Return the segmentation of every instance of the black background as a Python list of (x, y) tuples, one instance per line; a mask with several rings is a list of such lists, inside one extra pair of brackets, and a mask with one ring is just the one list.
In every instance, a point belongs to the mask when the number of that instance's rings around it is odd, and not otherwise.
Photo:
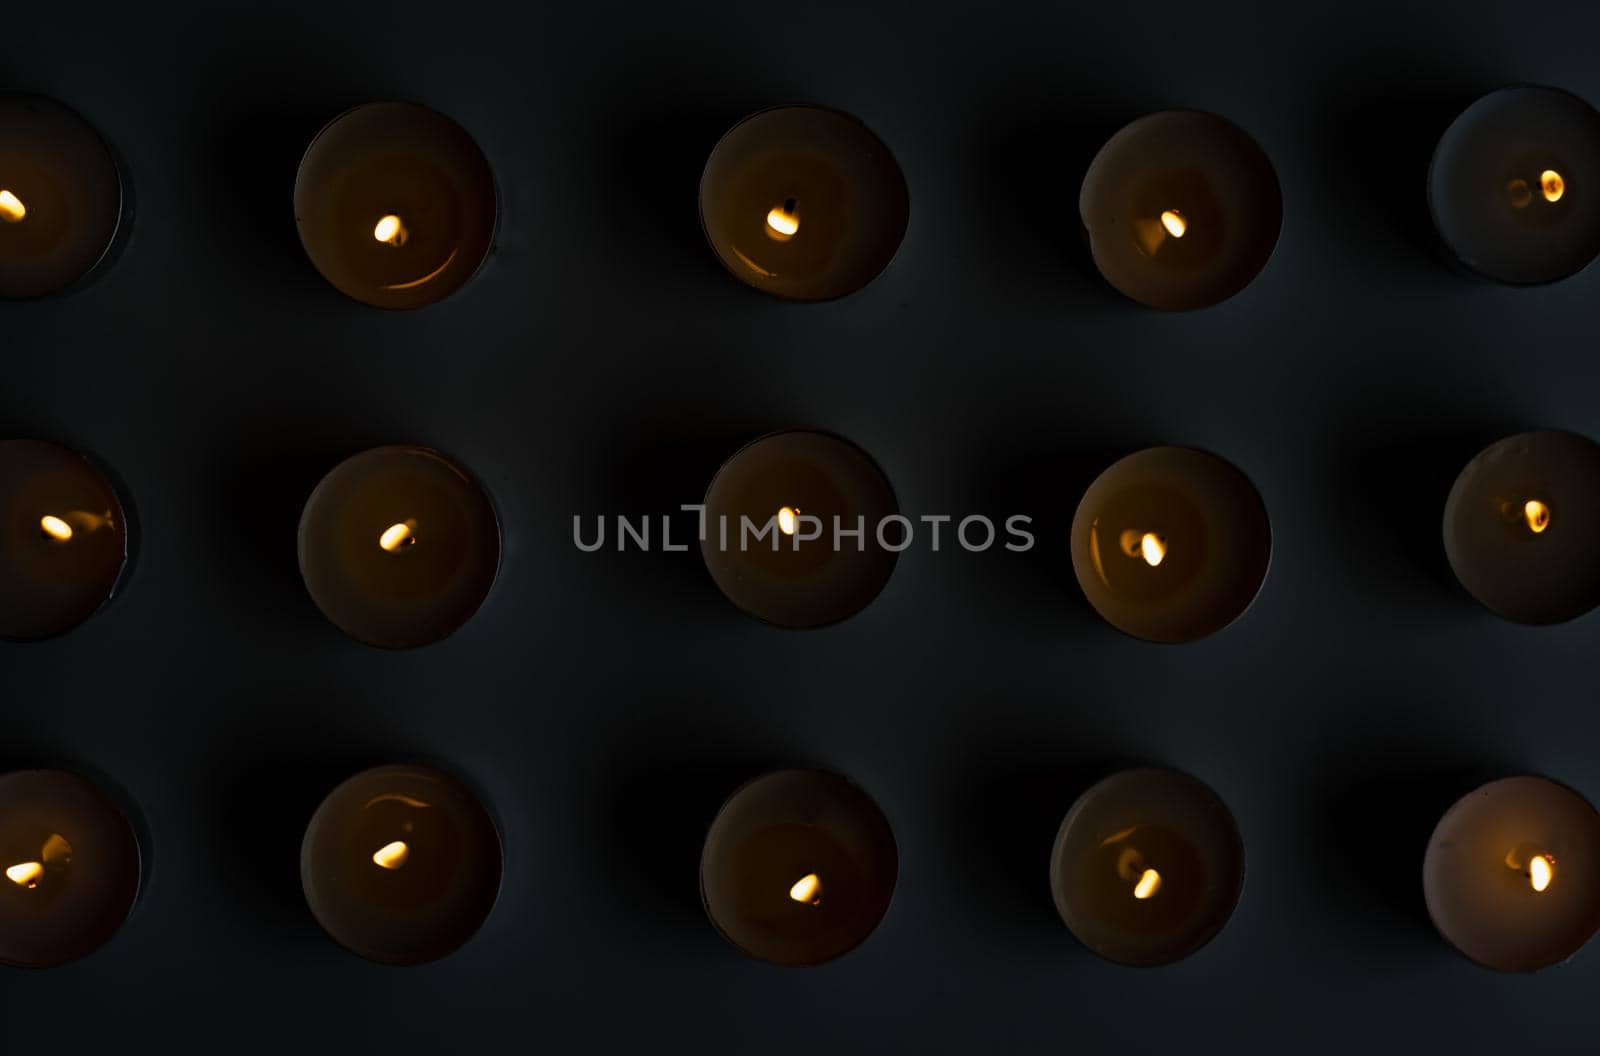
[[(1431, 930), (1420, 898), (1420, 855), (1437, 814), (1481, 778), (1535, 770), (1600, 796), (1593, 619), (1536, 630), (1498, 622), (1456, 587), (1441, 552), (1440, 509), (1455, 472), (1487, 441), (1542, 425), (1600, 434), (1593, 273), (1540, 290), (1499, 288), (1453, 273), (1435, 248), (1422, 190), (1438, 132), (1477, 93), (1524, 79), (1600, 96), (1593, 58), (1600, 8), (1582, 3), (771, 4), (287, 3), (276, 5), (7, 4), (0, 84), (58, 96), (113, 140), (138, 186), (137, 228), (121, 262), (84, 293), (0, 309), (0, 433), (56, 438), (110, 463), (130, 491), (144, 530), (132, 582), (107, 611), (61, 640), (0, 647), (0, 765), (63, 762), (108, 778), (140, 805), (153, 859), (146, 895), (117, 939), (82, 963), (0, 978), (7, 1049), (107, 1047), (141, 1039), (299, 1050), (638, 1049), (694, 1045), (717, 1052), (1351, 1050), (1587, 1049), (1599, 1024), (1600, 953), (1533, 977), (1501, 977), (1457, 958)], [(881, 461), (907, 513), (1032, 513), (1042, 544), (1030, 554), (908, 551), (879, 602), (841, 627), (788, 634), (741, 616), (714, 589), (695, 554), (577, 553), (572, 515), (661, 512), (698, 499), (720, 459), (757, 433), (792, 424), (838, 430)], [(504, 196), (500, 251), (474, 285), (433, 309), (388, 315), (340, 298), (302, 257), (289, 206), (297, 156), (323, 121), (350, 104), (384, 97), (423, 101), (457, 118), (485, 147)], [(502, 577), (484, 610), (450, 641), (398, 655), (354, 644), (317, 614), (298, 578), (293, 537), (302, 502), (325, 470), (357, 449), (406, 440), (437, 445), (475, 470), (496, 495), (508, 537)], [(782, 101), (817, 101), (858, 113), (896, 152), (912, 189), (912, 226), (892, 269), (859, 295), (823, 306), (779, 304), (729, 279), (703, 242), (694, 207), (699, 168), (720, 132), (746, 112)], [(507, 844), (504, 892), (489, 925), (458, 955), (421, 969), (385, 969), (344, 954), (311, 921), (297, 884), (298, 841), (314, 804), (346, 773), (401, 756), (440, 760), (482, 788)], [(1076, 191), (1092, 150), (1127, 119), (1173, 104), (1222, 112), (1254, 134), (1277, 165), (1287, 209), (1278, 253), (1256, 284), (1222, 307), (1183, 316), (1144, 311), (1100, 283), (1077, 234)], [(783, 761), (822, 764), (853, 776), (886, 808), (901, 847), (901, 880), (889, 917), (863, 948), (827, 968), (789, 971), (748, 962), (714, 935), (697, 906), (695, 866), (706, 821), (734, 784)], [(1200, 644), (1162, 648), (1120, 637), (1090, 611), (1072, 580), (1064, 535), (1081, 488), (1117, 454), (1163, 440), (1211, 448), (1246, 470), (1266, 497), (1277, 545), (1264, 592), (1243, 620)], [(1212, 784), (1237, 813), (1251, 871), (1232, 925), (1191, 961), (1152, 971), (1107, 965), (1076, 944), (1049, 904), (1046, 861), (1057, 822), (1079, 790), (1118, 764), (1177, 764)]]

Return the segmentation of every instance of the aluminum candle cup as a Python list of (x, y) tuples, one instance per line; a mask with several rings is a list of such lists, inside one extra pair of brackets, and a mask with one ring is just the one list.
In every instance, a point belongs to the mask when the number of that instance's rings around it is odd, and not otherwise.
[(1575, 790), (1541, 777), (1519, 776), (1490, 782), (1462, 798), (1442, 816), (1429, 842), (1423, 864), (1423, 885), (1428, 911), (1440, 934), (1463, 955), (1486, 967), (1506, 971), (1532, 971), (1568, 960), (1600, 929), (1600, 814)]
[(897, 849), (886, 817), (867, 794), (842, 777), (814, 770), (784, 770), (766, 774), (741, 787), (724, 805), (711, 825), (702, 853), (700, 875), (703, 902), (711, 922), (728, 941), (751, 957), (781, 965), (818, 965), (848, 953), (866, 939), (887, 912), (897, 877)]
[(702, 224), (712, 248), (726, 268), (746, 284), (780, 297), (806, 301), (832, 300), (863, 288), (888, 266), (904, 237), (909, 217), (909, 197), (904, 177), (889, 148), (858, 119), (820, 106), (779, 106), (752, 114), (726, 133), (710, 155), (703, 172), (699, 196)]
[(1478, 601), (1503, 618), (1526, 624), (1554, 624), (1578, 617), (1600, 604), (1600, 515), (1600, 445), (1573, 432), (1547, 431), (1514, 435), (1490, 445), (1463, 468), (1446, 501), (1443, 520), (1444, 547), (1457, 578)]
[(1116, 289), (1151, 308), (1186, 311), (1218, 304), (1245, 288), (1264, 268), (1276, 245), (1284, 211), (1281, 192), (1271, 161), (1247, 133), (1219, 116), (1196, 111), (1165, 111), (1141, 117), (1116, 133), (1100, 150), (1087, 171), (1080, 194), (1080, 214), (1097, 268)]
[(117, 164), (107, 144), (82, 117), (58, 102), (36, 95), (0, 94), (0, 299), (34, 298), (64, 291), (82, 282), (109, 256), (123, 228), (124, 190)]
[(466, 471), (435, 451), (418, 446), (387, 446), (357, 454), (330, 471), (308, 499), (300, 522), (298, 544), (300, 569), (310, 595), (329, 620), (356, 639), (377, 646), (399, 649), (424, 645), (452, 634), (476, 612), (494, 584), (501, 554), (498, 520), (487, 493)]
[(1271, 538), (1266, 509), (1253, 485), (1236, 467), (1209, 453), (1180, 447), (1158, 447), (1141, 450), (1116, 462), (1095, 480), (1079, 503), (1072, 525), (1071, 552), (1076, 577), (1090, 603), (1107, 622), (1133, 636), (1156, 642), (1187, 642), (1217, 632), (1242, 614), (1258, 593), (1270, 562)]
[(1245, 865), (1243, 844), (1231, 813), (1211, 789), (1193, 777), (1177, 771), (1151, 768), (1123, 771), (1099, 782), (1080, 797), (1063, 820), (1052, 853), (1050, 881), (1059, 914), (1076, 937), (1088, 948), (1107, 959), (1131, 965), (1158, 965), (1177, 961), (1194, 953), (1219, 933), (1230, 919), (1242, 891)]
[(480, 268), (492, 248), (497, 220), (497, 197), (490, 165), (470, 135), (448, 117), (415, 104), (389, 102), (361, 105), (336, 118), (315, 137), (300, 164), (294, 195), (296, 221), (302, 243), (315, 268), (334, 286), (352, 298), (378, 308), (413, 309), (444, 299), (467, 283)]
[(1467, 267), (1490, 279), (1511, 284), (1538, 284), (1559, 280), (1582, 270), (1600, 251), (1600, 113), (1579, 97), (1552, 87), (1523, 86), (1500, 89), (1477, 100), (1448, 127), (1435, 150), (1428, 178), (1428, 200), (1436, 228), (1445, 244)]
[[(903, 538), (892, 521), (879, 539), (879, 525), (899, 512), (893, 491), (882, 471), (865, 452), (839, 437), (818, 432), (794, 431), (770, 434), (743, 447), (722, 466), (710, 485), (705, 499), (705, 536), (701, 545), (705, 563), (718, 587), (739, 608), (760, 619), (786, 628), (815, 628), (839, 622), (864, 609), (885, 587), (896, 564), (897, 552), (886, 547), (903, 545)], [(842, 529), (835, 547), (835, 519)]]
[(82, 777), (59, 770), (26, 770), (0, 775), (0, 941), (0, 964), (29, 968), (49, 967), (81, 958), (104, 944), (119, 930), (133, 907), (140, 886), (141, 862), (137, 836), (123, 811), (100, 789)]
[(127, 565), (129, 533), (123, 506), (110, 482), (83, 457), (57, 445), (35, 440), (0, 441), (0, 639), (37, 640), (66, 632), (94, 614), (113, 594)]
[(301, 851), (301, 879), (307, 902), (317, 921), (338, 943), (355, 954), (380, 963), (406, 965), (436, 960), (456, 950), (476, 934), (493, 909), (501, 882), (502, 856), (498, 830), (478, 799), (455, 778), (432, 768), (412, 765), (387, 765), (361, 772), (342, 783), (320, 805), (307, 828)]

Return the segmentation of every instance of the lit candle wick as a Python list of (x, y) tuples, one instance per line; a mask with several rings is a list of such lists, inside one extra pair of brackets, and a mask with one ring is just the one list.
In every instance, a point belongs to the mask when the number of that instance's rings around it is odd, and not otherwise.
[(1553, 861), (1547, 855), (1536, 855), (1530, 861), (1528, 867), (1529, 884), (1534, 892), (1543, 892), (1547, 890), (1553, 880)]
[(1543, 195), (1547, 202), (1554, 203), (1559, 201), (1565, 193), (1565, 182), (1560, 173), (1552, 169), (1547, 169), (1540, 174), (1540, 184)]
[(373, 862), (382, 868), (388, 870), (397, 870), (406, 864), (409, 856), (409, 846), (403, 841), (394, 841), (387, 844), (374, 853), (372, 857)]
[(1141, 874), (1133, 890), (1134, 899), (1146, 900), (1152, 897), (1158, 892), (1162, 881), (1159, 873), (1156, 869), (1147, 868)]
[(11, 223), (19, 223), (26, 217), (27, 210), (24, 204), (16, 194), (6, 189), (0, 189), (0, 220)]
[(1529, 529), (1536, 534), (1542, 533), (1549, 527), (1551, 515), (1548, 506), (1539, 500), (1530, 500), (1525, 503), (1524, 510), (1524, 516)]
[(1187, 232), (1187, 221), (1178, 210), (1168, 210), (1161, 213), (1160, 218), (1162, 225), (1173, 238), (1182, 238)]
[(819, 905), (822, 899), (822, 885), (818, 874), (811, 873), (803, 877), (792, 886), (789, 891), (789, 896), (794, 902), (814, 905)]
[(64, 519), (51, 515), (46, 515), (40, 519), (40, 526), (43, 533), (52, 540), (59, 542), (65, 542), (70, 541), (74, 534), (71, 526)]
[(398, 215), (390, 214), (382, 217), (377, 223), (373, 232), (373, 237), (379, 242), (388, 244), (396, 247), (403, 246), (408, 239), (409, 233)]
[(1124, 553), (1133, 558), (1141, 558), (1151, 567), (1159, 566), (1167, 554), (1167, 546), (1165, 538), (1155, 533), (1130, 530), (1121, 532), (1120, 541)]
[(382, 549), (389, 552), (395, 552), (404, 547), (412, 545), (416, 542), (415, 530), (418, 524), (413, 518), (405, 521), (393, 524), (382, 532), (379, 538), (379, 544)]
[(800, 221), (798, 216), (796, 199), (790, 198), (782, 204), (771, 209), (766, 218), (766, 234), (775, 241), (786, 242), (798, 232)]
[(779, 530), (785, 535), (792, 536), (797, 532), (797, 518), (800, 512), (799, 508), (794, 508), (787, 506), (782, 506), (777, 514)]
[(8, 879), (20, 887), (31, 889), (36, 888), (44, 870), (41, 863), (34, 861), (30, 861), (13, 865), (7, 868), (5, 872)]

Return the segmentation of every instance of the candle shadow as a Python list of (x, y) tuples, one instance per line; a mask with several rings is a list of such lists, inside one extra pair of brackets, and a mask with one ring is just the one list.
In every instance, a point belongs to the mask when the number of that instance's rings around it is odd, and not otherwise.
[(1437, 753), (1437, 744), (1394, 745), (1375, 753), (1369, 749), (1330, 767), (1338, 774), (1361, 773), (1359, 780), (1340, 778), (1322, 789), (1307, 820), (1319, 859), (1308, 873), (1313, 890), (1303, 893), (1325, 909), (1330, 929), (1338, 932), (1345, 949), (1392, 963), (1398, 955), (1411, 959), (1447, 957), (1451, 950), (1433, 929), (1420, 882), (1421, 864), (1433, 829), (1446, 810), (1463, 795), (1487, 781), (1523, 769), (1463, 764), (1430, 765), (1425, 761)]
[(1046, 946), (1055, 951), (1075, 950), (1080, 957), (1093, 955), (1074, 940), (1059, 916), (1050, 884), (1051, 855), (1061, 822), (1077, 798), (1097, 781), (1122, 769), (1153, 764), (1151, 760), (1080, 754), (1073, 745), (1052, 753), (1031, 741), (1025, 744), (991, 745), (973, 750), (979, 765), (959, 779), (945, 782), (951, 796), (944, 810), (951, 845), (963, 848), (963, 854), (948, 859), (954, 881), (966, 889), (965, 903), (989, 918), (980, 925), (995, 942), (1008, 935), (1013, 943)]
[(1512, 427), (1465, 428), (1432, 435), (1403, 437), (1381, 427), (1347, 432), (1347, 437), (1377, 437), (1363, 444), (1359, 439), (1343, 454), (1335, 476), (1341, 529), (1339, 538), (1355, 549), (1348, 561), (1349, 567), (1361, 567), (1363, 578), (1383, 593), (1386, 604), (1407, 603), (1440, 615), (1468, 616), (1474, 611), (1472, 600), (1456, 579), (1442, 543), (1442, 516), (1448, 494), (1462, 468), (1484, 447), (1499, 438), (1522, 430)]
[[(597, 539), (597, 517), (604, 521), (604, 547), (590, 555), (595, 574), (606, 578), (617, 597), (654, 598), (673, 607), (674, 619), (694, 619), (726, 625), (747, 619), (722, 597), (708, 574), (699, 546), (699, 513), (679, 510), (682, 505), (703, 503), (707, 487), (723, 463), (743, 445), (771, 430), (745, 415), (689, 415), (662, 406), (632, 411), (618, 420), (611, 434), (613, 440), (587, 475), (588, 490), (578, 498), (577, 507), (583, 510), (580, 535), (587, 546)], [(627, 551), (619, 552), (618, 515), (626, 516), (637, 531), (641, 517), (648, 517), (649, 548), (641, 551), (630, 538)], [(688, 549), (664, 551), (662, 516), (670, 517), (670, 544)]]
[[(594, 175), (599, 186), (595, 199), (611, 204), (599, 221), (614, 228), (607, 242), (628, 247), (628, 271), (656, 276), (691, 278), (696, 285), (723, 273), (707, 246), (697, 207), (700, 176), (707, 159), (723, 134), (747, 114), (743, 108), (705, 105), (706, 91), (662, 90), (681, 81), (684, 70), (678, 68), (636, 93), (628, 93), (629, 106), (611, 111), (603, 120), (600, 163)], [(661, 285), (664, 295), (679, 286), (676, 280)]]
[[(228, 595), (236, 600), (229, 612), (256, 624), (295, 625), (320, 616), (305, 589), (300, 573), (296, 543), (301, 512), (313, 489), (325, 474), (346, 457), (363, 449), (363, 445), (326, 436), (311, 437), (297, 423), (293, 447), (285, 442), (232, 455), (211, 466), (204, 510), (205, 526), (197, 534), (201, 547), (211, 551), (203, 561), (212, 574), (229, 582)], [(254, 447), (265, 436), (288, 440), (278, 421), (241, 432)], [(217, 450), (239, 451), (239, 445), (217, 444)]]
[[(1115, 461), (1144, 445), (1139, 443), (1070, 447), (1052, 440), (980, 452), (973, 470), (974, 490), (970, 497), (973, 509), (995, 511), (1000, 540), (984, 570), (986, 590), (1004, 596), (1006, 613), (996, 617), (1028, 624), (1071, 620), (1076, 631), (1109, 631), (1082, 593), (1071, 561), (1070, 532), (1077, 505), (1094, 479)], [(1021, 552), (1004, 551), (1004, 518), (1016, 513), (1033, 517), (1026, 529), (1035, 536), (1031, 549)]]
[(705, 915), (698, 882), (700, 854), (711, 823), (727, 799), (746, 782), (771, 770), (811, 765), (769, 747), (748, 748), (745, 744), (730, 744), (722, 751), (712, 744), (717, 738), (697, 728), (650, 730), (650, 735), (618, 746), (603, 765), (607, 772), (595, 778), (600, 789), (596, 830), (610, 834), (598, 847), (605, 860), (597, 875), (612, 887), (611, 904), (629, 907), (629, 921), (653, 920), (675, 946), (692, 937), (707, 949), (717, 948), (716, 934)]
[(979, 217), (990, 245), (992, 271), (1010, 296), (1057, 300), (1070, 293), (1076, 311), (1093, 309), (1108, 313), (1137, 307), (1105, 281), (1096, 267), (1078, 209), (1079, 188), (1092, 160), (1107, 140), (1138, 113), (1118, 117), (1043, 110), (1013, 101), (996, 107), (980, 124), (983, 132), (966, 154), (972, 164), (973, 200), (979, 204)]
[(215, 243), (206, 258), (221, 267), (232, 267), (248, 273), (248, 282), (298, 291), (326, 290), (330, 299), (337, 296), (309, 263), (299, 240), (293, 206), (294, 187), (301, 156), (323, 126), (356, 101), (341, 102), (338, 98), (286, 100), (278, 94), (269, 99), (231, 98), (229, 107), (199, 133), (207, 162), (193, 206), (204, 219), (203, 233)]
[(1370, 257), (1373, 246), (1396, 246), (1406, 251), (1405, 260), (1431, 268), (1441, 286), (1459, 277), (1479, 277), (1465, 268), (1444, 243), (1434, 226), (1425, 192), (1433, 151), (1446, 128), (1478, 94), (1468, 89), (1418, 97), (1409, 81), (1391, 81), (1373, 95), (1358, 98), (1340, 97), (1324, 107), (1321, 143), (1326, 152), (1306, 174), (1311, 182), (1299, 192), (1307, 198), (1340, 203), (1336, 212), (1338, 240)]

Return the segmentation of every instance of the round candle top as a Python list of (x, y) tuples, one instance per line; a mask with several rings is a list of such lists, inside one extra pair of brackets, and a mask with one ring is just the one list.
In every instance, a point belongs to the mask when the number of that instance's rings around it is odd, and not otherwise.
[(724, 135), (707, 160), (700, 186), (700, 213), (708, 240), (724, 266), (743, 282), (779, 297), (819, 302), (843, 296), (864, 287), (885, 269), (898, 249), (909, 221), (909, 197), (904, 177), (889, 148), (857, 118), (823, 107), (790, 105), (751, 114)]
[(331, 621), (353, 637), (376, 646), (404, 649), (443, 639), (467, 621), (484, 601), (496, 578), (500, 555), (499, 525), (488, 495), (466, 471), (431, 449), (413, 446), (388, 446), (365, 451), (342, 462), (323, 479), (308, 499), (300, 522), (298, 548), (301, 573), (314, 602)]
[(1501, 617), (1526, 624), (1551, 624), (1573, 619), (1600, 604), (1600, 552), (1594, 544), (1600, 536), (1600, 445), (1577, 434), (1557, 430), (1518, 434), (1492, 444), (1468, 463), (1456, 480), (1445, 505), (1443, 527), (1445, 550), (1457, 578), (1476, 599)]
[(805, 430), (770, 434), (743, 447), (722, 466), (707, 490), (702, 554), (715, 583), (736, 606), (759, 619), (787, 628), (814, 628), (842, 621), (863, 609), (883, 590), (896, 564), (897, 552), (883, 545), (900, 546), (904, 539), (892, 521), (879, 538), (879, 525), (899, 512), (892, 487), (877, 464), (862, 450), (837, 436)]
[(350, 297), (379, 308), (410, 309), (440, 301), (464, 285), (480, 268), (492, 246), (497, 219), (497, 198), (490, 165), (470, 135), (448, 117), (418, 105), (386, 101), (353, 108), (334, 120), (315, 137), (301, 162), (295, 188), (295, 213), (301, 240), (311, 261), (327, 280)]
[(1110, 624), (1131, 635), (1156, 642), (1186, 642), (1217, 632), (1242, 614), (1260, 590), (1270, 560), (1271, 540), (1266, 510), (1256, 489), (1238, 469), (1212, 454), (1188, 448), (1159, 447), (1142, 450), (1117, 461), (1095, 480), (1078, 505), (1072, 527), (1071, 554), (1078, 581), (1091, 604)]
[(1188, 774), (1166, 769), (1146, 768), (1120, 772), (1099, 782), (1080, 797), (1063, 820), (1053, 849), (1050, 878), (1058, 912), (1076, 937), (1098, 955), (1132, 965), (1161, 965), (1187, 957), (1210, 941), (1228, 922), (1240, 896), (1244, 878), (1244, 847), (1231, 813), (1211, 789)]
[(0, 639), (35, 640), (63, 633), (93, 615), (115, 591), (127, 561), (128, 530), (122, 505), (108, 480), (81, 456), (56, 445), (36, 440), (0, 440)]
[(477, 798), (455, 778), (426, 766), (386, 765), (358, 773), (338, 786), (320, 805), (307, 828), (301, 851), (301, 879), (308, 905), (319, 924), (342, 946), (366, 959), (389, 964), (415, 964), (438, 959), (458, 949), (479, 930), (494, 906), (501, 882), (502, 852), (497, 828)]
[(32, 95), (0, 94), (0, 299), (36, 298), (70, 288), (90, 273), (108, 254), (122, 222), (123, 193), (117, 165), (104, 139), (77, 114), (56, 101)]
[(1565, 786), (1540, 777), (1520, 776), (1490, 782), (1457, 801), (1441, 818), (1429, 842), (1423, 863), (1423, 886), (1428, 911), (1442, 936), (1467, 957), (1487, 967), (1508, 971), (1531, 971), (1567, 960), (1600, 928), (1600, 815), (1580, 794)]
[(897, 849), (886, 817), (867, 794), (840, 776), (813, 770), (783, 770), (761, 776), (736, 791), (714, 819), (703, 848), (700, 870), (702, 897), (710, 921), (728, 941), (753, 958), (784, 965), (817, 965), (850, 952), (868, 937), (887, 912), (897, 876)]
[(1571, 275), (1585, 267), (1600, 249), (1600, 113), (1578, 97), (1554, 88), (1524, 86), (1500, 89), (1476, 101), (1449, 126), (1436, 148), (1428, 178), (1428, 197), (1434, 221), (1443, 240), (1466, 266), (1493, 280), (1518, 284), (1548, 283)]
[(124, 923), (137, 897), (141, 877), (140, 852), (135, 833), (125, 814), (105, 793), (81, 776), (58, 770), (23, 770), (0, 775), (0, 933), (0, 964), (33, 968), (57, 965), (85, 956), (108, 941)]
[(1214, 305), (1238, 293), (1261, 272), (1274, 250), (1282, 222), (1282, 195), (1271, 161), (1247, 133), (1219, 116), (1195, 111), (1166, 111), (1144, 116), (1121, 129), (1102, 147), (1088, 169), (1080, 194), (1080, 212), (1096, 265), (1110, 283), (1132, 299), (1157, 309), (1186, 310)]

